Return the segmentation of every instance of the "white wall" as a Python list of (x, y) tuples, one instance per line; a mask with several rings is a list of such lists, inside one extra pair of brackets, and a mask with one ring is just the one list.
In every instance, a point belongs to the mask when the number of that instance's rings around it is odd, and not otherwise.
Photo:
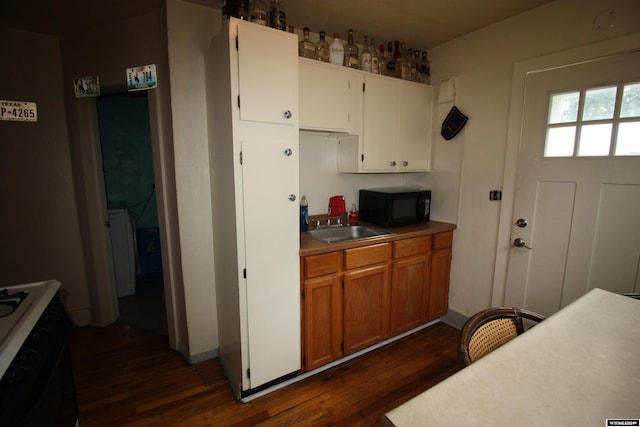
[[(447, 201), (434, 202), (434, 218), (457, 223), (458, 228), (455, 234), (450, 296), (450, 309), (468, 315), (496, 303), (492, 298), (497, 251), (510, 242), (497, 242), (501, 203), (512, 203), (512, 193), (504, 192), (502, 202), (488, 201), (489, 190), (502, 189), (505, 167), (505, 157), (508, 145), (507, 136), (513, 67), (516, 62), (640, 31), (640, 2), (633, 0), (558, 0), (531, 11), (475, 32), (430, 50), (432, 77), (436, 84), (442, 78), (454, 75), (459, 77), (460, 83), (456, 105), (471, 118), (466, 127), (456, 139), (446, 143), (436, 132), (434, 136), (433, 171), (426, 180), (436, 194), (446, 194)], [(611, 29), (597, 30), (593, 24), (597, 14), (608, 8), (615, 9), (617, 17), (616, 25)], [(452, 104), (436, 105), (436, 131)]]
[(218, 346), (216, 298), (213, 259), (213, 241), (209, 155), (207, 133), (204, 64), (204, 56), (213, 36), (221, 27), (220, 11), (199, 5), (178, 0), (167, 0), (167, 11), (168, 51), (171, 81), (171, 102), (173, 122), (173, 140), (175, 160), (175, 173), (183, 273), (184, 291), (190, 349), (190, 360), (194, 362), (214, 356)]
[(87, 276), (78, 216), (78, 206), (74, 189), (64, 103), (60, 43), (56, 37), (0, 27), (0, 38), (3, 42), (0, 76), (0, 98), (4, 100), (29, 101), (37, 104), (38, 122), (0, 121), (0, 192), (1, 196), (0, 223), (3, 224), (0, 287), (52, 279), (60, 281), (63, 302), (77, 324), (89, 323), (89, 294), (86, 286)]

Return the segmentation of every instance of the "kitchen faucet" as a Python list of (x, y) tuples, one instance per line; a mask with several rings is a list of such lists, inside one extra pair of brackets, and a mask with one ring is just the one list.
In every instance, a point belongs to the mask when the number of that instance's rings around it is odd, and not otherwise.
[(329, 204), (327, 214), (327, 226), (331, 225), (331, 207)]

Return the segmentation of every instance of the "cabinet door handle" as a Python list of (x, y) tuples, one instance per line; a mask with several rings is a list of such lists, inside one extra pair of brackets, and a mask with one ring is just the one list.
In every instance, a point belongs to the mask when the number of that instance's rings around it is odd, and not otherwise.
[(409, 163), (407, 162), (409, 161), (403, 161), (402, 165), (406, 167), (406, 165), (407, 167)]
[(293, 202), (294, 201), (296, 200), (296, 195), (294, 194), (290, 194), (292, 195), (289, 195), (288, 199)]
[(286, 148), (288, 149), (285, 149), (284, 154), (287, 156), (291, 156), (292, 154), (292, 150), (290, 148)]
[(292, 112), (289, 110), (287, 110), (283, 113), (284, 117), (284, 118), (289, 119), (292, 117)]
[(396, 165), (396, 161), (392, 161), (388, 163), (390, 164), (389, 165), (393, 167), (397, 166)]

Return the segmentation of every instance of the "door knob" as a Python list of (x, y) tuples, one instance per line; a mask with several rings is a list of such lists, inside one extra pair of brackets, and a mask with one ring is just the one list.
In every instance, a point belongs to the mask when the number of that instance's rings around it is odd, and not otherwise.
[(523, 218), (521, 218), (516, 221), (515, 225), (520, 228), (525, 228), (528, 224), (527, 220)]
[(522, 238), (516, 238), (515, 240), (514, 238), (513, 244), (514, 246), (519, 248), (523, 247), (527, 249), (532, 249), (532, 247), (527, 246), (525, 240)]

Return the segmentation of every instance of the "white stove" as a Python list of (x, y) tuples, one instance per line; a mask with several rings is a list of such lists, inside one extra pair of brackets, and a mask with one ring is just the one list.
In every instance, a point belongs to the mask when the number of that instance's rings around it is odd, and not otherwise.
[(6, 305), (0, 309), (0, 313), (7, 314), (0, 318), (0, 378), (2, 377), (48, 305), (60, 287), (60, 282), (53, 280), (0, 288), (0, 292), (6, 291), (8, 295), (19, 295), (26, 294), (13, 311), (9, 313), (11, 308)]

